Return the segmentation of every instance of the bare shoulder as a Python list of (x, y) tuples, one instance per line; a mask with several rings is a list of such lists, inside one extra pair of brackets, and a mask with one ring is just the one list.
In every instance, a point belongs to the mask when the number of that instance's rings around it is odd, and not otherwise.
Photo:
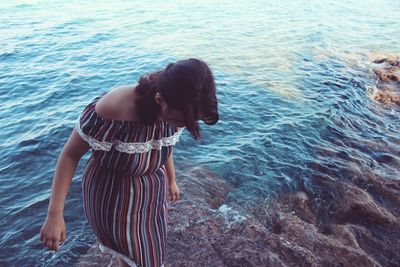
[(136, 117), (134, 110), (134, 102), (135, 96), (134, 91), (135, 85), (122, 85), (114, 88), (104, 95), (99, 99), (95, 106), (96, 113), (104, 118), (116, 120), (120, 120), (135, 121)]

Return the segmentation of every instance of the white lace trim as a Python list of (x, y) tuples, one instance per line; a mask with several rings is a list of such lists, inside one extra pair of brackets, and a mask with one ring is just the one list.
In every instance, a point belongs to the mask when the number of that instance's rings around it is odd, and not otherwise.
[(173, 134), (173, 135), (168, 137), (164, 137), (160, 140), (150, 140), (146, 142), (142, 142), (126, 143), (116, 139), (113, 143), (104, 141), (100, 141), (84, 133), (83, 132), (80, 126), (80, 121), (78, 121), (75, 127), (78, 133), (93, 149), (98, 150), (110, 151), (113, 145), (115, 149), (121, 152), (130, 153), (128, 154), (137, 153), (144, 153), (149, 151), (153, 149), (161, 150), (163, 146), (168, 146), (175, 145), (179, 140), (181, 134), (185, 127), (179, 128), (178, 126), (178, 131)]
[(174, 133), (174, 135), (168, 137), (164, 137), (160, 140), (150, 140), (146, 142), (125, 143), (119, 140), (114, 141), (115, 147), (114, 145), (115, 149), (121, 152), (130, 153), (143, 153), (147, 152), (152, 149), (154, 149), (161, 150), (163, 146), (169, 146), (174, 145), (179, 141), (179, 137), (181, 133), (184, 129), (180, 127), (178, 131)]

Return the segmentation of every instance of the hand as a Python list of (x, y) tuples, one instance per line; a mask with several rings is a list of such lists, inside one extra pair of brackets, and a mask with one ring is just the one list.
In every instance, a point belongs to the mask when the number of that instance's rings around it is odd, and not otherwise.
[(169, 185), (169, 191), (171, 199), (172, 204), (176, 202), (179, 198), (179, 194), (180, 194), (179, 188), (176, 183), (177, 182), (174, 182)]
[(59, 245), (64, 243), (66, 239), (66, 227), (63, 216), (50, 216), (48, 215), (41, 229), (40, 234), (40, 239), (44, 245), (46, 246), (51, 250), (59, 251)]

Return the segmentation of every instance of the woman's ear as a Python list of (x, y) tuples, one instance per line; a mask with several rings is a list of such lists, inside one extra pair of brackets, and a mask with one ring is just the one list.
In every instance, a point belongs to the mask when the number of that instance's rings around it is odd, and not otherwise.
[(155, 96), (155, 100), (157, 104), (162, 104), (164, 101), (162, 97), (158, 91)]

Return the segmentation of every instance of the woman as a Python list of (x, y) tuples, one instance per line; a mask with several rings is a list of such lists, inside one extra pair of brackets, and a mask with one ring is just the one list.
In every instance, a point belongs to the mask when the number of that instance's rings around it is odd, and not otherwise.
[(86, 165), (82, 179), (82, 184), (84, 211), (89, 223), (98, 239), (100, 248), (119, 257), (121, 266), (159, 267), (164, 266), (168, 208), (167, 195), (169, 190), (172, 204), (179, 199), (179, 189), (176, 183), (173, 159), (173, 147), (185, 127), (196, 140), (200, 138), (199, 119), (210, 125), (215, 124), (219, 118), (214, 77), (210, 69), (204, 61), (192, 58), (168, 64), (165, 69), (141, 77), (136, 86), (123, 86), (102, 94), (91, 101), (82, 111), (75, 128), (63, 149), (58, 160), (53, 181), (51, 197), (46, 218), (40, 233), (40, 239), (50, 250), (57, 250), (66, 238), (66, 229), (63, 214), (64, 203), (68, 189), (80, 158), (91, 148), (93, 152)]

